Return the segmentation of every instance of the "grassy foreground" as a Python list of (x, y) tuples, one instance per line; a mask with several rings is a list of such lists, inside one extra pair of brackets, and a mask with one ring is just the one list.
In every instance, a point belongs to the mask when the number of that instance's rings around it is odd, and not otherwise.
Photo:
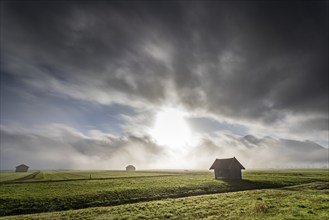
[[(162, 199), (175, 198), (182, 198), (182, 200), (168, 200), (168, 202), (181, 201), (186, 201), (182, 197), (257, 189), (270, 189), (303, 184), (317, 184), (325, 190), (315, 191), (313, 195), (318, 195), (321, 200), (323, 196), (329, 196), (325, 186), (328, 186), (328, 170), (278, 170), (276, 171), (250, 171), (242, 173), (244, 180), (240, 182), (226, 182), (213, 179), (213, 174), (210, 172), (145, 172), (148, 174), (141, 172), (127, 173), (114, 175), (112, 171), (101, 173), (96, 171), (91, 176), (99, 175), (98, 179), (79, 178), (75, 179), (68, 179), (68, 173), (64, 172), (43, 171), (33, 179), (1, 183), (0, 188), (0, 215), (5, 216), (12, 215), (59, 211), (105, 206), (114, 206), (106, 209), (114, 211), (115, 207), (126, 207), (120, 205), (133, 203), (127, 206), (134, 210), (136, 206), (136, 212), (140, 209), (139, 205), (144, 204), (154, 204), (152, 203), (139, 203), (141, 202), (159, 200), (160, 204), (164, 203), (164, 208), (170, 204)], [(292, 194), (282, 194), (282, 198), (278, 196), (274, 197), (280, 201), (288, 198), (293, 199), (293, 196), (301, 194), (300, 201), (310, 198), (307, 193), (312, 194), (314, 190), (311, 186), (310, 189), (304, 190), (283, 190)], [(239, 208), (235, 205), (241, 202), (241, 207), (249, 204), (248, 199), (254, 191), (246, 191), (238, 193), (236, 198), (242, 197), (241, 201), (236, 201), (228, 200), (227, 205), (239, 213)], [(199, 201), (195, 201), (191, 198), (185, 198), (193, 200), (187, 200), (186, 208), (190, 209), (193, 203), (199, 206), (200, 212), (205, 209)], [(140, 208), (145, 211), (146, 217), (150, 216), (151, 209)], [(169, 213), (173, 212), (173, 216), (179, 215), (172, 210), (176, 210), (174, 206), (167, 208), (174, 209), (164, 213)], [(266, 209), (271, 210), (270, 207), (274, 201), (269, 200), (270, 203), (266, 204)], [(267, 191), (259, 191), (259, 193), (275, 192), (279, 192), (278, 189)], [(81, 175), (81, 171), (71, 172), (69, 175)], [(90, 216), (95, 215), (102, 216), (91, 210)], [(121, 212), (118, 212), (119, 219), (124, 216)], [(57, 178), (49, 178), (53, 174)], [(220, 201), (227, 197), (219, 197)], [(75, 212), (69, 211), (67, 215), (69, 215)], [(40, 176), (43, 176), (43, 181), (40, 180)], [(294, 205), (294, 200), (289, 200)], [(259, 195), (260, 198), (267, 197)], [(290, 205), (285, 203), (284, 207)], [(133, 211), (126, 212), (127, 215)], [(321, 213), (318, 210), (316, 214)], [(115, 214), (109, 217), (115, 217)], [(329, 201), (323, 200), (324, 203)], [(220, 202), (226, 204), (225, 201)]]
[(57, 212), (17, 216), (8, 217), (5, 219), (165, 219), (169, 218), (174, 219), (329, 219), (329, 190), (328, 183), (322, 182), (318, 183), (312, 183), (296, 186), (277, 189), (268, 189), (226, 193), (191, 197), (139, 203), (107, 207), (95, 208)]

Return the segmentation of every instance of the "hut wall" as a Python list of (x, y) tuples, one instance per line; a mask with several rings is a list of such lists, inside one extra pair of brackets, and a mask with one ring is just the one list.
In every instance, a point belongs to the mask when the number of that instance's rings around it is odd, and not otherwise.
[(230, 177), (230, 171), (226, 169), (215, 169), (215, 178), (218, 179), (226, 179)]
[(230, 179), (237, 179), (241, 180), (242, 179), (241, 174), (241, 170), (239, 169), (240, 170), (235, 169), (233, 170), (231, 170), (230, 175)]
[(128, 167), (127, 166), (126, 171), (135, 171), (137, 169), (134, 167)]
[(229, 169), (216, 169), (214, 170), (215, 178), (216, 179), (242, 179), (241, 174), (241, 170), (237, 169), (227, 170)]
[(17, 167), (16, 170), (16, 172), (27, 172), (28, 170), (28, 168), (26, 167)]

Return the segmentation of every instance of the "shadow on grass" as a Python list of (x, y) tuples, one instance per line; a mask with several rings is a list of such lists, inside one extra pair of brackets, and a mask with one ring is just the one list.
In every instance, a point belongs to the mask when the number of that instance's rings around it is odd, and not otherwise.
[(263, 189), (278, 188), (286, 186), (286, 184), (281, 183), (277, 182), (265, 181), (261, 181), (243, 180), (220, 180), (222, 181), (233, 188), (237, 189), (238, 190), (259, 189)]

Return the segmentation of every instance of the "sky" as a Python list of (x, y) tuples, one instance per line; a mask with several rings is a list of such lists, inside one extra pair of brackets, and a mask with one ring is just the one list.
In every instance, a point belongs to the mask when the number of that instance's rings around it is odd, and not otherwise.
[(315, 167), (328, 167), (329, 154), (328, 149), (329, 122), (328, 109), (328, 1), (90, 1), (27, 1), (3, 0), (1, 4), (1, 122), (1, 169), (12, 169), (23, 162), (33, 169), (124, 169), (126, 165), (133, 164), (139, 169), (208, 169), (216, 158), (236, 157), (246, 168)]

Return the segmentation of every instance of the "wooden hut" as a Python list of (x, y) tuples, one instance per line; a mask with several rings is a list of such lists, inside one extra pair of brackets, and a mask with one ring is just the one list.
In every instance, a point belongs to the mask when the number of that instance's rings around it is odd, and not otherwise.
[(214, 169), (215, 179), (234, 180), (240, 180), (242, 179), (241, 170), (244, 169), (245, 169), (238, 160), (234, 157), (233, 158), (217, 159), (214, 162), (210, 168), (210, 170)]
[(136, 169), (133, 165), (130, 165), (126, 166), (126, 171), (135, 171)]
[(27, 165), (23, 164), (16, 166), (16, 171), (14, 172), (27, 172), (29, 167)]

